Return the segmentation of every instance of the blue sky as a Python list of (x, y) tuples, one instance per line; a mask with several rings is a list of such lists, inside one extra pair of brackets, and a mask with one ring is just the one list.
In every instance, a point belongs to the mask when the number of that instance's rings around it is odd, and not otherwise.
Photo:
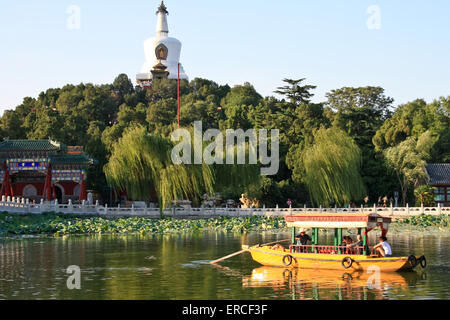
[[(292, 0), (229, 0), (225, 1), (207, 0), (165, 0), (169, 13), (170, 36), (180, 39), (183, 44), (181, 61), (190, 78), (199, 77), (210, 79), (222, 84), (236, 85), (249, 81), (263, 95), (271, 95), (283, 78), (307, 78), (308, 83), (317, 85), (315, 101), (322, 101), (327, 91), (345, 86), (382, 86), (388, 95), (394, 98), (396, 105), (419, 98), (431, 101), (436, 98), (450, 95), (450, 1), (394, 0), (322, 0), (314, 1)], [(60, 87), (68, 83), (111, 83), (118, 74), (125, 73), (133, 80), (144, 62), (143, 41), (155, 34), (157, 0), (108, 1), (104, 0), (10, 1), (1, 0), (0, 19), (0, 111), (14, 108), (26, 96), (34, 97), (47, 88)], [(80, 7), (80, 29), (74, 30), (67, 29), (68, 9), (72, 4)], [(376, 5), (381, 14), (380, 29), (368, 29), (367, 22), (372, 15), (366, 12), (371, 5)]]

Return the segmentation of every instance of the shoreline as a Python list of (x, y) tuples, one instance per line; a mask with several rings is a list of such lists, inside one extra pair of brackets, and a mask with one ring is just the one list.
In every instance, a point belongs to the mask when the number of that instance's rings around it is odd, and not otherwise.
[[(126, 235), (139, 234), (143, 235), (185, 233), (204, 231), (236, 232), (240, 233), (272, 231), (277, 232), (284, 232), (289, 231), (283, 217), (274, 218), (266, 217), (219, 217), (204, 219), (177, 219), (171, 218), (155, 219), (132, 217), (121, 218), (85, 217), (54, 214), (20, 216), (7, 213), (0, 213), (0, 238), (32, 236), (41, 237), (55, 237), (75, 235)], [(450, 216), (429, 216), (423, 215), (393, 222), (389, 229), (390, 234), (395, 235), (402, 234), (427, 235), (447, 233), (450, 237)]]

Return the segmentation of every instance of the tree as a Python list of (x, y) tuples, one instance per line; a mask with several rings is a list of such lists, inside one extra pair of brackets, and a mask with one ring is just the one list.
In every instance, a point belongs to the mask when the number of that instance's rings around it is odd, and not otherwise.
[(282, 81), (288, 84), (288, 85), (277, 88), (275, 92), (281, 95), (286, 96), (291, 103), (297, 106), (306, 103), (306, 104), (310, 102), (310, 98), (314, 96), (310, 91), (318, 87), (311, 85), (300, 85), (306, 78), (296, 80), (289, 79), (285, 79)]
[(356, 88), (350, 87), (345, 87), (334, 90), (326, 94), (327, 100), (327, 105), (335, 111), (342, 111), (346, 112), (350, 110), (361, 109), (372, 110), (371, 112), (377, 115), (382, 120), (389, 118), (391, 114), (392, 102), (393, 104), (394, 99), (390, 97), (386, 97), (384, 93), (384, 88), (368, 86), (366, 87), (360, 87)]
[(27, 137), (29, 139), (48, 139), (49, 137), (58, 141), (63, 141), (62, 137), (64, 128), (63, 122), (64, 120), (58, 113), (55, 109), (48, 107), (42, 107), (35, 113), (31, 113), (26, 117), (32, 119), (29, 124), (32, 126), (28, 128)]
[(168, 136), (173, 130), (177, 122), (177, 101), (172, 98), (164, 99), (154, 103), (150, 103), (146, 113), (146, 120), (150, 131), (159, 132), (166, 136)]
[[(238, 199), (241, 193), (253, 194), (262, 203), (284, 205), (288, 196), (294, 203), (303, 204), (307, 201), (306, 168), (304, 160), (308, 153), (316, 144), (317, 132), (322, 128), (334, 127), (340, 129), (353, 139), (360, 151), (362, 165), (359, 171), (371, 200), (388, 194), (399, 186), (397, 174), (383, 154), (386, 149), (397, 146), (411, 137), (415, 139), (417, 150), (419, 137), (427, 131), (433, 146), (422, 160), (437, 163), (450, 162), (450, 97), (441, 97), (428, 104), (423, 100), (416, 100), (399, 106), (392, 115), (392, 100), (381, 87), (343, 88), (330, 91), (325, 103), (312, 103), (313, 90), (317, 87), (305, 84), (305, 79), (294, 80), (286, 79), (276, 92), (283, 95), (283, 100), (272, 96), (263, 98), (249, 82), (231, 88), (206, 79), (196, 78), (190, 82), (181, 80), (181, 126), (190, 127), (195, 120), (201, 120), (205, 129), (280, 129), (280, 168), (276, 175), (261, 180), (258, 176), (251, 178), (254, 166), (211, 166), (214, 178), (214, 191), (237, 194)], [(136, 126), (143, 126), (154, 136), (161, 135), (166, 138), (177, 128), (177, 80), (154, 80), (151, 90), (134, 89), (132, 81), (124, 74), (120, 74), (111, 84), (96, 85), (89, 83), (52, 88), (42, 92), (35, 98), (26, 97), (15, 110), (5, 111), (0, 120), (0, 138), (21, 139), (46, 139), (50, 137), (66, 145), (82, 145), (98, 163), (89, 170), (89, 188), (100, 189), (106, 184), (103, 169), (117, 143), (126, 131)], [(410, 182), (406, 195), (411, 196), (415, 182)], [(340, 141), (327, 141), (331, 145), (339, 145)]]
[(387, 170), (382, 160), (376, 152), (372, 141), (377, 131), (391, 115), (391, 111), (393, 99), (385, 95), (383, 88), (369, 86), (356, 88), (346, 87), (334, 90), (326, 94), (327, 100), (325, 104), (332, 113), (328, 113), (329, 118), (333, 125), (341, 129), (354, 139), (361, 151), (362, 157), (362, 164), (361, 173), (364, 182), (368, 189), (368, 195), (370, 199), (375, 199), (382, 195), (388, 194), (395, 182), (395, 178), (388, 174), (386, 174)]
[(171, 152), (174, 146), (170, 140), (158, 135), (149, 134), (145, 127), (139, 126), (126, 129), (122, 138), (113, 146), (112, 155), (104, 169), (108, 183), (113, 187), (119, 190), (126, 190), (129, 197), (135, 200), (150, 200), (152, 193), (156, 192), (161, 209), (167, 208), (170, 202), (182, 198), (192, 199), (197, 198), (205, 192), (212, 193), (213, 188), (213, 174), (210, 167), (206, 165), (176, 165), (172, 163)]
[(315, 135), (315, 143), (303, 153), (304, 173), (304, 180), (310, 194), (311, 199), (315, 204), (329, 206), (331, 202), (341, 205), (355, 201), (362, 200), (365, 195), (365, 187), (359, 172), (361, 165), (361, 156), (360, 151), (354, 140), (341, 130), (337, 128), (332, 128), (328, 129), (322, 128)]
[(230, 106), (239, 106), (243, 105), (248, 106), (252, 105), (254, 106), (258, 105), (261, 101), (262, 97), (255, 89), (250, 83), (247, 82), (242, 85), (238, 85), (232, 88), (221, 102), (222, 106), (226, 108)]
[(402, 195), (402, 201), (405, 206), (407, 202), (407, 193), (411, 185), (418, 186), (422, 183), (426, 183), (427, 175), (425, 171), (426, 159), (429, 158), (430, 151), (436, 141), (436, 136), (435, 138), (429, 130), (421, 135), (418, 139), (410, 137), (396, 146), (386, 149), (384, 153), (388, 166), (395, 171), (400, 187)]
[(123, 97), (128, 94), (130, 94), (134, 92), (134, 88), (133, 84), (126, 74), (119, 74), (121, 75), (117, 76), (113, 83), (113, 87), (115, 91)]
[[(392, 117), (386, 120), (377, 132), (373, 140), (375, 146), (377, 151), (382, 151), (386, 149), (397, 145), (411, 136), (417, 138), (426, 131), (430, 131), (434, 134), (440, 136), (448, 136), (450, 129), (450, 97), (446, 98), (441, 98), (432, 102), (431, 104), (427, 104), (424, 100), (420, 99), (405, 104), (398, 107)], [(449, 151), (442, 150), (445, 156)], [(440, 148), (441, 144), (434, 146)], [(437, 159), (434, 161), (443, 161)]]
[[(152, 86), (151, 90), (146, 90), (146, 100), (149, 102), (156, 102), (162, 100), (171, 98), (175, 100), (177, 99), (177, 80), (171, 79), (153, 79)], [(182, 79), (180, 82), (180, 95), (184, 95), (189, 93), (189, 88), (187, 80)]]
[(19, 115), (15, 111), (9, 110), (5, 110), (0, 120), (0, 128), (3, 132), (3, 135), (12, 139), (21, 139), (25, 138), (25, 133), (22, 127), (22, 121)]
[(85, 150), (95, 161), (93, 166), (89, 167), (87, 176), (88, 178), (87, 183), (89, 189), (96, 190), (106, 199), (109, 195), (106, 188), (107, 184), (105, 175), (103, 169), (107, 161), (108, 155), (109, 155), (105, 145), (102, 142), (102, 133), (105, 127), (103, 123), (99, 121), (94, 121), (90, 123), (86, 133), (87, 137), (87, 142), (83, 145), (85, 146)]
[[(421, 99), (399, 106), (396, 110), (392, 117), (386, 120), (376, 133), (373, 139), (373, 143), (377, 151), (382, 151), (390, 147), (394, 147), (408, 138), (408, 137), (413, 136), (414, 127), (414, 123), (417, 123), (416, 117), (417, 118), (425, 119), (425, 114), (426, 102)], [(427, 130), (423, 130), (421, 133)], [(415, 135), (416, 139), (417, 135)]]
[(251, 124), (248, 118), (249, 110), (250, 107), (248, 107), (245, 105), (230, 105), (225, 110), (226, 120), (222, 121), (219, 128), (223, 130), (228, 129), (241, 129), (246, 130), (251, 128)]
[(420, 206), (422, 205), (427, 207), (431, 207), (435, 206), (435, 201), (434, 188), (428, 185), (421, 185), (423, 186), (416, 187), (414, 191), (414, 194), (416, 198), (416, 206)]
[(340, 89), (334, 90), (326, 94), (327, 100), (326, 105), (336, 112), (332, 120), (334, 125), (340, 128), (349, 134), (357, 143), (361, 147), (368, 147), (373, 149), (372, 140), (378, 129), (382, 126), (384, 121), (390, 117), (393, 99), (384, 95), (384, 89), (380, 87), (369, 87), (355, 88), (345, 87)]

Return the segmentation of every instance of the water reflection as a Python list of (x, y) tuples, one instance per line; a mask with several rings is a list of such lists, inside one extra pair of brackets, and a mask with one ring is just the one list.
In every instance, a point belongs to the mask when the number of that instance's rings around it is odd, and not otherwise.
[(415, 272), (395, 273), (386, 273), (352, 272), (352, 273), (329, 270), (297, 269), (286, 269), (274, 267), (265, 267), (254, 268), (250, 276), (244, 277), (242, 282), (244, 288), (256, 288), (269, 287), (276, 292), (286, 288), (290, 290), (293, 299), (340, 299), (364, 300), (373, 299), (384, 299), (389, 298), (391, 293), (400, 291), (416, 284), (418, 280), (423, 278), (425, 274)]
[[(391, 242), (396, 253), (400, 255), (415, 251), (425, 254), (429, 263), (425, 273), (381, 274), (379, 282), (370, 278), (371, 274), (305, 270), (261, 267), (252, 260), (249, 254), (244, 254), (225, 261), (217, 266), (211, 266), (208, 261), (240, 250), (242, 244), (264, 243), (289, 238), (289, 233), (274, 232), (241, 234), (237, 233), (205, 232), (205, 233), (150, 236), (137, 235), (49, 238), (0, 239), (0, 299), (191, 299), (208, 300), (241, 299), (245, 300), (266, 299), (450, 299), (450, 258), (446, 246), (450, 238), (444, 235), (408, 236), (392, 237)], [(69, 265), (78, 265), (81, 269), (81, 290), (68, 290), (66, 283), (68, 277), (66, 270)]]

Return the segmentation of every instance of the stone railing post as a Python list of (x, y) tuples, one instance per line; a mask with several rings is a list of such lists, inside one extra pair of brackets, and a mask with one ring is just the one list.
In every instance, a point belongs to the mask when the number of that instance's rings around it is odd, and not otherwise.
[(69, 213), (73, 213), (73, 206), (72, 199), (69, 199), (68, 204), (68, 209)]
[(438, 203), (438, 215), (441, 215), (441, 205), (442, 204)]
[(390, 216), (393, 216), (394, 215), (394, 211), (393, 204), (391, 201), (390, 206)]
[(406, 211), (408, 218), (410, 216), (409, 203), (406, 203)]

